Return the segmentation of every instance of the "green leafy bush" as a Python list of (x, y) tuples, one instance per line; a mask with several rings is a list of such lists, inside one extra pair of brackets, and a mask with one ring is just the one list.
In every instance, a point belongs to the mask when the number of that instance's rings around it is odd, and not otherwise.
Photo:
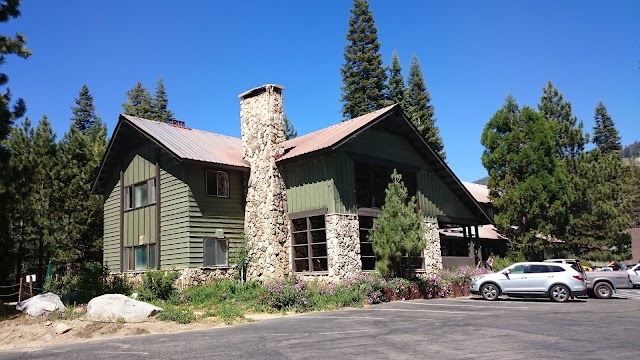
[(63, 302), (70, 303), (86, 303), (93, 298), (105, 294), (114, 293), (118, 293), (127, 295), (131, 293), (131, 287), (124, 282), (121, 277), (109, 275), (107, 269), (102, 268), (98, 263), (83, 264), (77, 272), (65, 274), (57, 280), (53, 278), (48, 279), (43, 286), (43, 291), (55, 293), (61, 297)]
[(187, 324), (193, 322), (197, 319), (196, 315), (194, 314), (192, 310), (183, 307), (177, 306), (165, 306), (164, 310), (158, 317), (159, 320), (166, 321), (173, 321), (180, 324)]
[(211, 314), (216, 317), (220, 318), (222, 320), (227, 324), (232, 324), (236, 319), (245, 320), (244, 313), (238, 306), (238, 304), (228, 302), (219, 305)]
[(151, 301), (156, 299), (167, 300), (176, 292), (173, 282), (179, 277), (179, 273), (176, 271), (163, 271), (154, 270), (150, 271), (147, 271), (143, 276), (142, 288), (140, 289), (139, 298), (143, 301)]

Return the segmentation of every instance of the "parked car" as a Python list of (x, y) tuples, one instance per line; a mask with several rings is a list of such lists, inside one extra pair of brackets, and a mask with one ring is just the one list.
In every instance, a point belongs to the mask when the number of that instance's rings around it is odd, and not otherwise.
[(627, 272), (629, 274), (630, 280), (633, 286), (636, 287), (640, 287), (640, 264), (635, 264), (628, 269)]
[(548, 259), (544, 262), (564, 263), (573, 264), (574, 268), (580, 268), (585, 276), (587, 283), (587, 293), (589, 296), (603, 299), (611, 298), (616, 290), (622, 288), (630, 288), (629, 275), (624, 271), (615, 271), (611, 268), (589, 272), (585, 272), (579, 260), (575, 259)]
[(545, 262), (564, 263), (572, 265), (573, 268), (578, 271), (582, 273), (586, 273), (586, 269), (582, 266), (580, 260), (575, 259), (555, 258), (553, 259), (548, 259), (543, 261)]
[(502, 295), (513, 297), (547, 297), (556, 302), (566, 302), (572, 296), (585, 295), (587, 290), (584, 273), (574, 268), (575, 264), (539, 262), (520, 262), (512, 265), (499, 272), (481, 275), (472, 278), (470, 284), (470, 293), (479, 294), (486, 300), (492, 301), (498, 299)]

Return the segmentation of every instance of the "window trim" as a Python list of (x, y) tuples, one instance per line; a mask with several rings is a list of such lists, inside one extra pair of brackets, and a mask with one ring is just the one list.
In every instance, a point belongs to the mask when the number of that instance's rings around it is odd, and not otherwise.
[[(126, 212), (143, 208), (157, 204), (157, 181), (155, 176), (144, 180), (124, 187), (123, 192), (123, 196), (122, 200), (123, 204), (123, 211)], [(136, 190), (135, 192), (136, 187), (142, 186), (147, 185), (147, 203), (143, 205), (136, 206)]]
[[(361, 264), (361, 271), (366, 272), (375, 271), (375, 266), (377, 262), (377, 257), (373, 248), (373, 239), (369, 238), (362, 239), (360, 235), (363, 230), (367, 230), (367, 237), (371, 232), (371, 230), (375, 231), (375, 220), (377, 216), (362, 215), (358, 214), (359, 225), (358, 223), (359, 233), (360, 258)], [(375, 254), (372, 256), (364, 256), (362, 250), (362, 245), (363, 243), (367, 244), (371, 244), (372, 250)], [(368, 217), (372, 219), (372, 228), (363, 228), (360, 223), (360, 218)], [(374, 258), (374, 264), (373, 269), (369, 269), (365, 270), (364, 267), (363, 258)]]
[[(326, 236), (326, 208), (302, 212), (290, 215), (291, 251), (291, 268), (293, 273), (300, 274), (325, 274), (329, 272), (328, 251), (328, 242)], [(314, 217), (322, 217), (324, 221), (324, 227), (312, 229), (310, 219)], [(313, 246), (317, 245), (324, 245), (326, 250), (327, 255), (323, 256), (313, 256)], [(306, 229), (298, 231), (294, 231), (293, 220), (305, 219), (306, 223)], [(314, 270), (314, 261), (319, 259), (326, 259), (326, 270)], [(307, 244), (296, 244), (294, 235), (305, 232), (307, 240)], [(325, 235), (324, 242), (312, 242), (313, 237), (312, 233), (317, 231), (318, 232), (322, 231)], [(307, 257), (297, 258), (295, 256), (295, 251), (296, 247), (301, 248), (306, 246), (307, 252)], [(309, 270), (296, 270), (296, 261), (300, 260), (307, 260)]]
[[(215, 197), (222, 198), (230, 198), (230, 192), (231, 188), (230, 181), (230, 175), (229, 171), (226, 171), (214, 169), (205, 169), (205, 196)], [(226, 195), (220, 195), (219, 190), (220, 190), (219, 177), (220, 174), (225, 174), (227, 179), (226, 186)], [(210, 173), (215, 174), (215, 178), (216, 190), (215, 194), (209, 194), (209, 179)]]
[[(123, 261), (122, 266), (123, 272), (144, 272), (148, 270), (154, 270), (158, 269), (157, 244), (155, 243), (148, 243), (146, 244), (137, 245), (129, 246), (124, 246), (122, 252), (122, 257)], [(141, 248), (146, 247), (147, 261), (147, 267), (143, 269), (135, 269), (135, 248)], [(152, 257), (152, 253), (155, 261), (152, 267), (150, 261)], [(155, 246), (153, 250), (151, 250), (151, 246)]]
[[(230, 246), (229, 248), (230, 243), (228, 238), (224, 237), (225, 238), (220, 238), (209, 236), (203, 237), (202, 242), (203, 240), (202, 247), (203, 245), (202, 252), (202, 263), (204, 268), (230, 268), (229, 261), (229, 254)], [(206, 261), (206, 251), (205, 247), (208, 240), (217, 242), (224, 241), (226, 246), (225, 257), (225, 264), (208, 264), (204, 261)], [(217, 258), (216, 248), (214, 245), (213, 249), (214, 253), (213, 255), (214, 263)]]

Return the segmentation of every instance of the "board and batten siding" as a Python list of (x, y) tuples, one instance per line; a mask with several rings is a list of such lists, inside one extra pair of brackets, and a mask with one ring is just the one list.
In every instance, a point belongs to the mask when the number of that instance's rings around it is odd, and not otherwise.
[(189, 190), (187, 184), (181, 179), (184, 179), (184, 171), (181, 163), (178, 162), (168, 154), (164, 153), (160, 160), (161, 166), (160, 173), (161, 213), (160, 211), (161, 251), (161, 269), (178, 269), (188, 267), (189, 247), (189, 195), (188, 197)]
[[(123, 232), (124, 238), (123, 245), (126, 247), (148, 244), (152, 244), (157, 242), (157, 227), (156, 202), (145, 207), (124, 211)], [(155, 150), (150, 143), (141, 147), (123, 174), (124, 187), (132, 186), (156, 177)]]
[[(244, 242), (244, 203), (245, 199), (244, 180), (245, 175), (243, 171), (217, 168), (213, 165), (208, 167), (195, 165), (185, 165), (186, 175), (186, 183), (188, 187), (189, 241), (188, 266), (193, 267), (203, 266), (203, 240), (206, 236), (215, 238), (218, 230), (222, 230), (229, 244), (229, 265), (231, 265), (239, 245)], [(229, 197), (207, 196), (206, 191), (206, 170), (227, 172), (229, 176)]]
[(326, 208), (329, 213), (336, 213), (336, 191), (334, 183), (335, 173), (335, 159), (333, 155), (328, 155), (309, 159), (301, 160), (286, 164), (283, 166), (287, 195), (287, 210), (289, 214), (299, 212)]
[(106, 199), (104, 205), (103, 249), (103, 266), (110, 272), (120, 272), (120, 181), (118, 181)]
[(445, 216), (471, 220), (475, 217), (438, 176), (434, 174), (418, 152), (401, 136), (383, 131), (371, 129), (365, 132), (339, 149), (336, 155), (336, 191), (339, 195), (335, 204), (336, 212), (343, 213), (356, 213), (355, 174), (354, 165), (350, 153), (365, 155), (369, 157), (383, 159), (414, 166), (419, 168), (417, 174), (418, 200), (422, 211), (426, 217), (433, 220), (438, 216)]

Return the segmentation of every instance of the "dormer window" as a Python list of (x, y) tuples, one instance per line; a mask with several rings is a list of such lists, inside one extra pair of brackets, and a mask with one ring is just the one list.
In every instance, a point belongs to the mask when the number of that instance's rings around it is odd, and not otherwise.
[(229, 176), (228, 172), (222, 171), (210, 170), (206, 170), (206, 196), (214, 196), (228, 198), (229, 196)]

